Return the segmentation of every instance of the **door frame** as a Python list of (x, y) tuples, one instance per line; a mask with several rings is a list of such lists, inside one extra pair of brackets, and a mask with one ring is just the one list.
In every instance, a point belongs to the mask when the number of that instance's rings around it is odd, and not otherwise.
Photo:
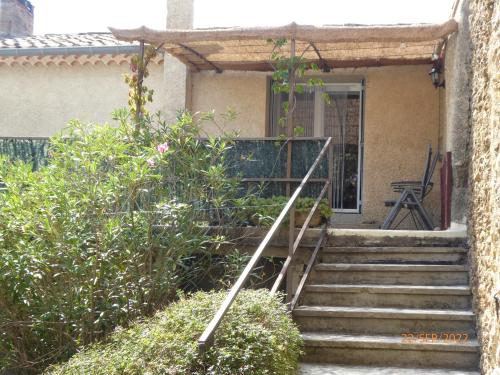
[[(358, 164), (357, 199), (356, 208), (350, 209), (333, 209), (334, 212), (339, 213), (361, 213), (362, 205), (362, 193), (363, 167), (364, 135), (363, 122), (364, 108), (364, 80), (360, 82), (344, 83), (326, 83), (321, 87), (319, 88), (320, 92), (337, 92), (358, 93), (360, 102), (359, 107), (358, 142)], [(314, 126), (315, 132), (314, 136), (324, 136), (324, 109), (325, 103), (320, 94), (315, 96), (315, 122)]]
[[(340, 213), (361, 214), (363, 205), (362, 198), (364, 155), (364, 130), (365, 96), (365, 80), (362, 78), (357, 78), (353, 79), (348, 79), (343, 82), (337, 82), (325, 79), (323, 85), (312, 89), (321, 93), (326, 91), (333, 92), (337, 92), (358, 93), (360, 98), (359, 113), (358, 138), (358, 170), (357, 193), (357, 204), (355, 209), (332, 209), (336, 213)], [(324, 101), (320, 95), (315, 95), (314, 102), (314, 137), (324, 137)], [(268, 100), (266, 132), (266, 136), (271, 136), (271, 125), (276, 114), (274, 112), (276, 111), (272, 89), (272, 79), (268, 80)], [(323, 79), (324, 77), (317, 77)]]

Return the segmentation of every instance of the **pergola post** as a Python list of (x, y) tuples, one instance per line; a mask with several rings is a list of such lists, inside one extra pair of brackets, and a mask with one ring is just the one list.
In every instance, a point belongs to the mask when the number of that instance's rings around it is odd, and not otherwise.
[[(287, 116), (287, 134), (288, 138), (287, 153), (287, 179), (292, 178), (292, 152), (294, 132), (293, 125), (293, 111), (295, 104), (295, 98), (294, 94), (296, 81), (295, 76), (296, 67), (295, 66), (295, 39), (291, 37), (290, 44), (290, 54), (289, 79), (288, 107)], [(292, 258), (293, 252), (295, 225), (295, 205), (290, 209), (289, 224), (289, 238), (288, 240), (289, 244), (288, 256)], [(287, 302), (292, 301), (293, 285), (292, 272), (287, 273), (286, 286), (286, 296)], [(288, 198), (291, 193), (291, 182), (287, 182), (286, 187), (286, 194)]]
[[(292, 139), (294, 135), (293, 122), (293, 113), (295, 96), (294, 95), (296, 81), (295, 76), (295, 66), (294, 62), (295, 56), (295, 39), (291, 39), (290, 44), (290, 56), (289, 77), (288, 110), (286, 115), (287, 131), (288, 142), (287, 161), (287, 178), (291, 178), (291, 174), (292, 168), (291, 169), (292, 149)], [(288, 182), (286, 186), (286, 195), (290, 197), (290, 183)]]

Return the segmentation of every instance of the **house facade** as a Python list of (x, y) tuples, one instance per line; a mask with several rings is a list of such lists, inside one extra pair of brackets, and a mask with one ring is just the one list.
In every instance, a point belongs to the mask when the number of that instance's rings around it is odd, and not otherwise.
[[(407, 25), (398, 39), (390, 36), (364, 43), (331, 43), (325, 38), (319, 38), (319, 58), (312, 49), (305, 52), (305, 57), (329, 67), (319, 72), (309, 72), (303, 80), (320, 77), (324, 84), (297, 96), (297, 103), (294, 113), (294, 122), (304, 128), (304, 137), (333, 136), (340, 151), (335, 157), (341, 161), (341, 186), (337, 186), (334, 223), (343, 225), (380, 226), (388, 211), (383, 202), (394, 197), (389, 184), (394, 181), (420, 179), (424, 171), (427, 147), (431, 145), (434, 151), (445, 152), (448, 126), (446, 112), (446, 87), (435, 87), (428, 76), (432, 66), (432, 54), (443, 46), (442, 42), (455, 32), (453, 20), (444, 25), (435, 25), (437, 34), (414, 40), (422, 25)], [(261, 34), (276, 32), (284, 28), (249, 30), (260, 35), (261, 45), (247, 36), (238, 44), (236, 37), (221, 41), (197, 40), (202, 30), (194, 31), (186, 40), (178, 39), (164, 47), (169, 54), (172, 76), (186, 77), (185, 91), (167, 89), (167, 95), (185, 99), (183, 107), (195, 112), (211, 110), (221, 114), (230, 109), (236, 112), (236, 120), (225, 125), (225, 131), (235, 130), (244, 138), (274, 137), (286, 133), (279, 120), (283, 116), (282, 103), (287, 98), (273, 93), (270, 60), (271, 49)], [(439, 171), (435, 171), (433, 191), (427, 196), (429, 213), (438, 228), (441, 216)], [(142, 39), (159, 45), (163, 41), (160, 33), (155, 33), (121, 37), (118, 31), (118, 38), (129, 41)], [(193, 8), (184, 1), (169, 1), (171, 12), (189, 13)], [(192, 21), (192, 12), (190, 20), (176, 25), (188, 34)], [(308, 45), (303, 38), (298, 46), (298, 54), (308, 49)], [(464, 224), (464, 212), (456, 214), (455, 223)], [(207, 133), (216, 134), (222, 129), (208, 126)], [(380, 31), (378, 26), (367, 26), (364, 31), (369, 34), (371, 30)], [(326, 93), (330, 98), (330, 104), (321, 99)], [(247, 31), (235, 29), (240, 38)], [(217, 30), (207, 30), (214, 35)]]
[[(293, 121), (303, 127), (305, 137), (332, 137), (336, 146), (336, 171), (343, 173), (336, 191), (334, 225), (379, 227), (389, 210), (382, 202), (395, 197), (390, 185), (392, 181), (421, 179), (428, 145), (442, 155), (451, 154), (451, 187), (448, 197), (451, 231), (467, 231), (477, 325), (482, 347), (482, 369), (485, 374), (497, 374), (500, 360), (500, 317), (499, 186), (498, 135), (499, 103), (499, 24), (500, 6), (493, 0), (459, 0), (455, 4), (449, 21), (442, 25), (410, 25), (391, 28), (372, 26), (331, 30), (294, 27), (310, 34), (317, 48), (309, 48), (307, 57), (323, 65), (323, 71), (308, 73), (306, 78), (321, 78), (323, 86), (308, 89), (298, 96)], [(147, 85), (155, 90), (155, 100), (149, 110), (162, 110), (168, 121), (174, 121), (178, 110), (187, 109), (193, 112), (215, 111), (218, 115), (230, 109), (236, 112), (236, 119), (226, 124), (224, 131), (236, 130), (242, 138), (276, 137), (283, 133), (280, 123), (284, 98), (272, 91), (269, 45), (265, 46), (265, 33), (274, 38), (291, 28), (232, 30), (193, 30), (194, 0), (168, 0), (167, 32), (157, 32), (145, 29), (86, 34), (31, 36), (34, 10), (27, 0), (1, 0), (0, 20), (0, 137), (49, 137), (64, 128), (69, 120), (77, 118), (85, 122), (110, 122), (112, 110), (125, 106), (128, 88), (123, 82), (132, 55), (139, 52), (139, 40), (164, 45), (166, 52), (151, 63)], [(439, 228), (442, 217), (442, 182), (439, 163), (433, 178), (434, 187), (424, 203), (433, 221)], [(246, 43), (238, 41), (237, 33), (251, 35)], [(222, 129), (207, 126), (206, 133), (217, 134)], [(299, 48), (305, 49), (304, 40), (298, 39)], [(428, 75), (433, 68), (436, 76)], [(326, 40), (323, 31), (332, 39)]]
[[(419, 179), (423, 172), (428, 144), (443, 153), (446, 125), (444, 88), (434, 88), (428, 74), (431, 67), (430, 55), (436, 43), (431, 40), (405, 48), (404, 42), (383, 46), (387, 51), (404, 57), (404, 61), (390, 60), (371, 51), (367, 62), (355, 57), (340, 64), (333, 63), (329, 72), (318, 72), (309, 76), (323, 79), (324, 86), (299, 96), (295, 121), (305, 128), (304, 136), (342, 138), (338, 159), (342, 159), (342, 186), (338, 187), (335, 221), (349, 225), (380, 226), (388, 210), (382, 202), (394, 197), (390, 187), (391, 181)], [(131, 55), (138, 52), (138, 41), (119, 41), (109, 34), (88, 33), (77, 35), (52, 35), (1, 39), (0, 58), (0, 83), (5, 89), (0, 91), (0, 137), (48, 137), (64, 128), (69, 120), (76, 118), (86, 122), (109, 122), (113, 110), (123, 106), (127, 99), (127, 87), (123, 82)], [(174, 56), (167, 54), (152, 62), (147, 84), (155, 90), (155, 99), (150, 111), (162, 110), (168, 120), (173, 121), (178, 110), (185, 108), (194, 112), (214, 111), (219, 114), (231, 109), (236, 112), (236, 119), (225, 125), (225, 131), (235, 130), (244, 138), (277, 136), (284, 132), (279, 123), (282, 99), (272, 93), (271, 69), (236, 67), (222, 70), (199, 68), (190, 63), (186, 65)], [(169, 29), (192, 29), (194, 2), (170, 0), (168, 4), (167, 25)], [(428, 197), (428, 210), (437, 228), (441, 216), (439, 177), (436, 172), (433, 190)], [(330, 96), (333, 104), (327, 104), (321, 98), (325, 92)], [(207, 126), (208, 134), (217, 134), (221, 130)]]

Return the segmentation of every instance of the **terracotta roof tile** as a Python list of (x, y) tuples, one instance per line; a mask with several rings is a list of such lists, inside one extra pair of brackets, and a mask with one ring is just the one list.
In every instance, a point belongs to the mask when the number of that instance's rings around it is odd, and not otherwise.
[(59, 47), (63, 48), (72, 47), (89, 47), (112, 46), (125, 46), (136, 45), (139, 43), (131, 43), (117, 40), (111, 33), (79, 33), (77, 34), (52, 34), (38, 35), (26, 37), (14, 38), (0, 38), (0, 49), (5, 48), (16, 48), (20, 49), (27, 48), (44, 48), (48, 47), (55, 48)]

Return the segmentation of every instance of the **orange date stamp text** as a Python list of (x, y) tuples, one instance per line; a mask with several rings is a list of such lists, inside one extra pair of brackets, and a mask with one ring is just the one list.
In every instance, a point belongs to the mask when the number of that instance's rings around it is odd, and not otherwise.
[(403, 344), (428, 343), (464, 343), (469, 341), (469, 336), (467, 333), (457, 332), (406, 332), (401, 334)]

